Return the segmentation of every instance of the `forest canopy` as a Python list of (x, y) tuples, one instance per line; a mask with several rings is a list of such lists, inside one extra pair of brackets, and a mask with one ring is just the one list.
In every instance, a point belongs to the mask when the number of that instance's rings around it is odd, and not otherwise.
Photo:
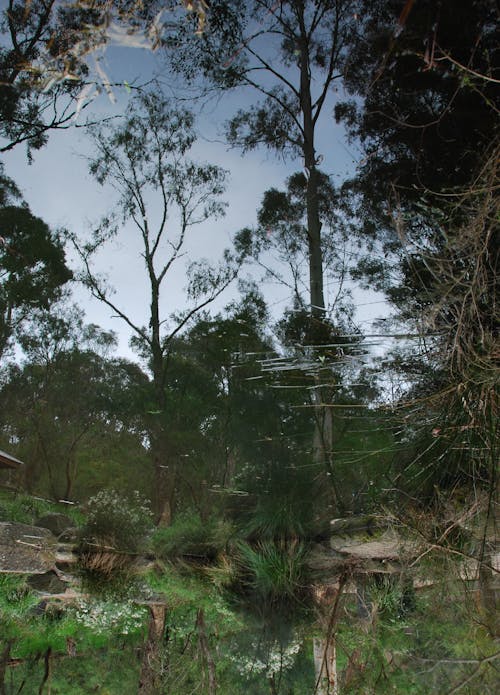
[[(496, 2), (409, 0), (213, 0), (206, 2), (8, 0), (0, 18), (0, 424), (0, 694), (59, 692), (141, 693), (319, 693), (494, 693), (498, 667), (498, 251), (499, 73)], [(111, 673), (122, 649), (125, 655), (121, 685)]]

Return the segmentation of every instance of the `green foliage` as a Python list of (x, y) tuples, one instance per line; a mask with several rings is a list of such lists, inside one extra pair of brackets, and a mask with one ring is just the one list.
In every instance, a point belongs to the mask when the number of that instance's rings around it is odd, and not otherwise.
[(313, 525), (311, 518), (311, 507), (302, 502), (299, 495), (295, 496), (288, 490), (289, 494), (281, 495), (275, 495), (263, 492), (259, 497), (255, 508), (251, 513), (248, 521), (243, 527), (243, 532), (246, 537), (253, 540), (276, 540), (280, 541), (307, 537), (311, 532)]
[(415, 604), (414, 592), (412, 586), (412, 579), (409, 584), (404, 584), (401, 580), (397, 581), (389, 575), (382, 575), (369, 582), (366, 589), (366, 593), (373, 608), (384, 620), (388, 621), (401, 619)]
[(28, 524), (33, 524), (36, 517), (53, 510), (53, 506), (50, 502), (32, 497), (28, 495), (13, 496), (9, 494), (0, 494), (0, 521), (10, 521)]
[(435, 581), (432, 585), (416, 592), (412, 610), (403, 614), (400, 609), (404, 593), (403, 587), (388, 580), (372, 583), (370, 589), (373, 607), (371, 624), (364, 624), (364, 630), (354, 616), (355, 606), (347, 601), (345, 605), (346, 618), (340, 622), (337, 635), (339, 672), (344, 692), (354, 695), (361, 692), (424, 695), (431, 693), (451, 692), (452, 688), (467, 680), (468, 688), (464, 690), (471, 695), (481, 692), (493, 695), (496, 691), (496, 671), (485, 660), (497, 652), (495, 641), (477, 620), (476, 606), (452, 566), (442, 573), (437, 563), (429, 563), (425, 575)]
[[(126, 643), (123, 638), (114, 640), (110, 639), (91, 651), (87, 650), (89, 646), (79, 639), (79, 635), (75, 634), (75, 639), (71, 638), (71, 643), (75, 645), (76, 653), (74, 658), (66, 653), (67, 644), (64, 639), (60, 645), (61, 651), (52, 651), (50, 685), (50, 692), (54, 695), (87, 695), (92, 692), (101, 695), (122, 695), (136, 692), (139, 679), (140, 662), (137, 656), (137, 643)], [(6, 683), (13, 683), (14, 691), (7, 690), (8, 694), (18, 692), (22, 686), (22, 692), (38, 693), (44, 674), (44, 659), (39, 656), (47, 652), (45, 647), (41, 652), (25, 656), (25, 661), (11, 669)], [(12, 655), (17, 657), (20, 653), (14, 644)]]
[(260, 543), (255, 547), (243, 542), (238, 545), (238, 559), (244, 584), (261, 600), (271, 603), (292, 603), (298, 601), (305, 591), (305, 569), (306, 549), (301, 543), (277, 544), (269, 541)]
[(177, 695), (182, 695), (196, 688), (202, 693), (206, 693), (206, 667), (200, 648), (198, 619), (200, 609), (204, 616), (206, 644), (214, 661), (217, 680), (217, 692), (223, 695), (243, 695), (250, 692), (260, 695), (269, 694), (270, 680), (274, 677), (276, 683), (280, 682), (284, 692), (297, 695), (309, 692), (314, 675), (308, 644), (303, 645), (301, 627), (297, 630), (291, 627), (289, 622), (272, 625), (237, 607), (228, 593), (222, 595), (213, 585), (209, 571), (195, 573), (177, 565), (169, 565), (148, 576), (148, 582), (155, 593), (167, 596), (169, 609), (167, 615), (169, 640), (168, 645), (169, 668), (166, 677), (165, 691)]
[(17, 495), (0, 491), (0, 521), (9, 521), (33, 525), (39, 517), (51, 512), (63, 513), (73, 519), (75, 526), (79, 526), (82, 522), (82, 514), (80, 509), (76, 506), (59, 504), (25, 494)]
[(140, 549), (141, 541), (152, 528), (153, 522), (152, 513), (148, 501), (141, 497), (139, 493), (135, 492), (128, 496), (113, 490), (104, 490), (88, 500), (86, 507), (86, 520), (80, 534), (86, 545), (94, 544), (108, 546), (113, 550), (135, 553)]
[(4, 206), (15, 201), (19, 201), (22, 197), (20, 190), (16, 184), (10, 177), (5, 174), (5, 169), (3, 163), (0, 163), (0, 206)]
[[(88, 72), (84, 62), (72, 52), (71, 58), (64, 55), (70, 45), (74, 47), (82, 38), (82, 29), (90, 19), (90, 12), (81, 17), (76, 5), (63, 11), (52, 4), (48, 5), (42, 0), (33, 0), (27, 12), (24, 0), (13, 0), (1, 9), (0, 23), (2, 42), (0, 50), (0, 77), (2, 84), (2, 91), (0, 95), (0, 133), (3, 140), (0, 151), (8, 151), (21, 143), (26, 143), (29, 160), (33, 150), (37, 150), (46, 144), (51, 129), (67, 127), (72, 115), (68, 110), (67, 96), (79, 94), (81, 87), (77, 79), (67, 80), (68, 72), (82, 77)], [(58, 100), (64, 101), (65, 109)]]
[[(20, 472), (29, 491), (59, 499), (84, 499), (98, 489), (112, 484), (134, 490), (134, 483), (140, 476), (141, 460), (145, 459), (141, 417), (148, 386), (148, 378), (138, 366), (123, 359), (110, 358), (107, 353), (115, 344), (114, 334), (84, 323), (81, 313), (77, 308), (63, 305), (52, 315), (45, 311), (36, 313), (33, 318), (35, 323), (21, 343), (27, 358), (19, 365), (12, 365), (4, 371), (1, 395), (3, 406), (0, 416), (0, 435), (4, 441), (17, 440), (14, 453), (26, 464)], [(108, 474), (102, 469), (107, 459), (110, 463)]]
[(6, 349), (15, 333), (21, 336), (23, 324), (35, 309), (48, 307), (61, 296), (61, 287), (72, 278), (72, 273), (66, 265), (64, 248), (61, 234), (51, 231), (45, 222), (32, 214), (27, 206), (11, 206), (0, 207), (0, 228), (2, 232), (0, 247), (0, 264), (2, 271), (0, 282), (0, 354)]
[(36, 604), (37, 599), (26, 584), (26, 577), (22, 576), (0, 573), (0, 615), (2, 615), (2, 619), (11, 618), (20, 618), (26, 615), (27, 611)]
[(203, 520), (198, 514), (191, 512), (185, 512), (177, 518), (171, 526), (156, 529), (151, 540), (154, 551), (159, 558), (166, 559), (181, 557), (196, 559), (212, 560), (220, 553), (225, 550), (229, 541), (234, 534), (234, 529), (229, 522), (214, 518)]

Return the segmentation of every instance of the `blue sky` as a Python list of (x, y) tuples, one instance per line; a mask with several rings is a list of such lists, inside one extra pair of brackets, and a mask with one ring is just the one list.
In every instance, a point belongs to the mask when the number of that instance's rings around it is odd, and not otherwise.
[[(189, 240), (189, 257), (216, 259), (225, 247), (230, 246), (232, 237), (241, 227), (254, 225), (263, 192), (271, 187), (283, 187), (286, 177), (302, 167), (299, 161), (284, 161), (271, 153), (261, 150), (241, 155), (240, 151), (228, 148), (223, 142), (222, 123), (238, 108), (255, 102), (256, 94), (251, 90), (240, 90), (202, 105), (197, 102), (191, 104), (199, 111), (197, 123), (199, 138), (191, 153), (192, 158), (220, 165), (229, 171), (227, 191), (223, 199), (228, 202), (227, 214), (222, 220), (205, 222)], [(47, 146), (35, 154), (33, 165), (28, 165), (24, 147), (19, 146), (4, 156), (6, 171), (19, 185), (33, 212), (54, 227), (64, 227), (83, 236), (108, 211), (113, 200), (113, 193), (108, 187), (102, 188), (88, 175), (86, 156), (91, 151), (84, 127), (71, 129), (52, 133)], [(99, 254), (98, 271), (105, 273), (116, 290), (116, 300), (139, 324), (146, 323), (148, 294), (146, 285), (141, 279), (143, 271), (134, 232), (130, 227), (120, 235), (116, 243)], [(160, 56), (146, 50), (110, 46), (103, 55), (101, 65), (113, 83), (143, 83), (155, 75), (159, 76), (167, 95), (177, 91), (166, 75)], [(356, 150), (346, 144), (342, 128), (336, 125), (332, 113), (335, 95), (325, 107), (321, 126), (318, 130), (317, 152), (325, 157), (321, 166), (338, 184), (355, 169)], [(118, 333), (120, 354), (132, 356), (128, 343), (130, 333), (107, 307), (91, 299), (83, 287), (74, 286), (75, 300), (85, 309), (88, 320)], [(79, 116), (78, 123), (82, 124), (89, 115), (95, 118), (125, 111), (129, 94), (125, 87), (114, 87), (115, 104), (103, 93)], [(357, 318), (363, 329), (369, 329), (373, 319), (388, 312), (380, 295), (354, 290), (354, 301), (358, 308)], [(168, 306), (163, 307), (166, 314), (185, 308), (186, 277), (180, 266), (167, 281)], [(287, 305), (290, 292), (278, 284), (267, 284), (262, 288), (276, 318)], [(221, 308), (237, 295), (235, 286), (221, 297), (215, 308)], [(258, 268), (248, 268), (245, 274), (259, 280), (262, 273)], [(76, 261), (69, 250), (70, 262), (76, 266)]]

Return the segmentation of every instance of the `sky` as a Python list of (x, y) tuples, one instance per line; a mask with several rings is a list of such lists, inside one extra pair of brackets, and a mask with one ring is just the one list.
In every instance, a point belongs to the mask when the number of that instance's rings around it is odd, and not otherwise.
[[(240, 90), (202, 105), (194, 101), (192, 105), (198, 111), (197, 126), (199, 137), (190, 155), (193, 159), (216, 164), (229, 171), (227, 191), (223, 198), (228, 204), (225, 218), (209, 221), (198, 228), (189, 241), (189, 259), (204, 258), (214, 261), (231, 242), (235, 231), (256, 223), (256, 213), (264, 192), (271, 187), (282, 188), (287, 177), (302, 167), (299, 161), (286, 161), (262, 149), (242, 155), (238, 149), (229, 149), (223, 140), (223, 123), (238, 108), (255, 103), (256, 95), (250, 90)], [(110, 187), (100, 187), (88, 172), (88, 157), (92, 150), (84, 127), (73, 127), (67, 130), (52, 132), (47, 145), (35, 154), (33, 164), (28, 163), (25, 149), (21, 144), (4, 156), (5, 172), (16, 181), (32, 211), (54, 228), (64, 227), (84, 238), (103, 215), (109, 212), (115, 197)], [(95, 267), (107, 276), (117, 292), (114, 298), (139, 325), (146, 323), (148, 295), (146, 283), (142, 281), (144, 271), (133, 228), (127, 226), (113, 244), (101, 253)], [(111, 46), (102, 55), (100, 65), (112, 83), (142, 84), (154, 75), (159, 77), (166, 94), (176, 96), (176, 90), (166, 74), (161, 56), (145, 49)], [(323, 155), (322, 169), (332, 176), (337, 185), (354, 171), (357, 155), (354, 147), (346, 144), (343, 128), (335, 124), (332, 112), (335, 94), (326, 105), (322, 125), (318, 130), (318, 153)], [(73, 297), (85, 310), (87, 320), (117, 333), (119, 340), (119, 354), (133, 359), (133, 354), (128, 344), (130, 332), (108, 307), (91, 298), (85, 288), (74, 283)], [(97, 119), (126, 111), (129, 93), (125, 87), (113, 87), (114, 105), (104, 92), (78, 117), (77, 125), (82, 126), (88, 116)], [(356, 289), (353, 285), (354, 302), (358, 308), (356, 318), (362, 329), (370, 332), (373, 319), (387, 314), (387, 307), (381, 295)], [(165, 291), (168, 301), (163, 309), (166, 315), (186, 307), (186, 276), (181, 264), (168, 279)], [(261, 286), (273, 317), (277, 318), (289, 303), (289, 291), (282, 286), (268, 283)], [(235, 284), (213, 306), (218, 310), (238, 296)], [(263, 271), (253, 266), (242, 273), (260, 283)], [(73, 251), (68, 249), (69, 264), (76, 270), (78, 263)]]

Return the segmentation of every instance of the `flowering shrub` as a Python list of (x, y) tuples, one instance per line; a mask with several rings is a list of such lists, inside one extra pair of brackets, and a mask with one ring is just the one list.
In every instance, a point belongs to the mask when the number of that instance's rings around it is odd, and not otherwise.
[(81, 625), (91, 629), (94, 634), (108, 634), (112, 632), (125, 635), (139, 631), (145, 623), (147, 613), (146, 608), (125, 602), (116, 602), (108, 600), (101, 601), (95, 600), (79, 599), (75, 607), (75, 618)]
[(108, 577), (120, 570), (125, 570), (130, 563), (132, 555), (139, 550), (141, 542), (146, 534), (153, 526), (151, 510), (148, 503), (135, 491), (131, 497), (126, 497), (113, 490), (103, 490), (89, 500), (87, 504), (87, 519), (81, 533), (80, 564), (83, 569), (93, 574)]
[(274, 676), (292, 668), (301, 649), (301, 644), (297, 639), (284, 647), (275, 641), (270, 647), (266, 655), (262, 654), (260, 659), (257, 655), (262, 646), (256, 643), (252, 643), (251, 653), (234, 655), (230, 657), (241, 676), (249, 678), (257, 674), (265, 674), (266, 678), (270, 679)]
[(88, 500), (87, 507), (87, 519), (82, 532), (84, 540), (88, 543), (100, 543), (104, 546), (115, 550), (136, 553), (143, 538), (153, 528), (153, 518), (149, 503), (136, 490), (130, 497), (126, 497), (114, 490), (104, 490)]

